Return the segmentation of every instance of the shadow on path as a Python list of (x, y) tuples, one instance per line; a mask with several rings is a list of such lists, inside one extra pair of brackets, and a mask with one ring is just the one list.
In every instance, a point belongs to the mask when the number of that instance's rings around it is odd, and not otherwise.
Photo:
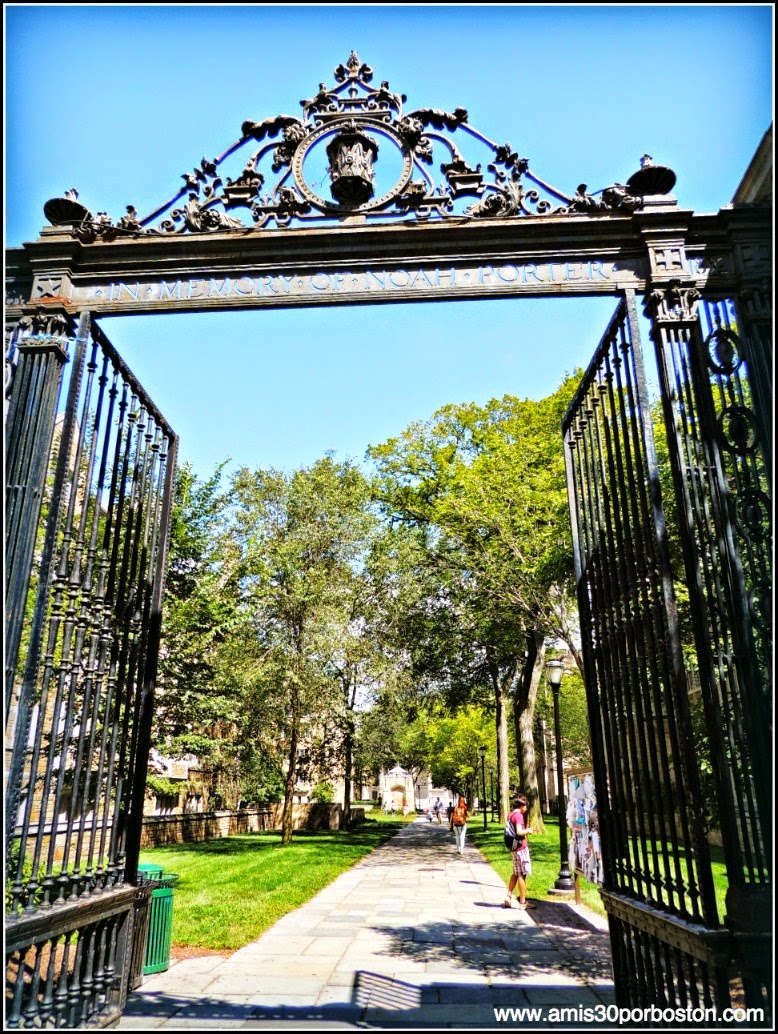
[[(152, 1029), (164, 1023), (166, 1027), (228, 1029), (276, 1029), (280, 1027), (330, 1029), (377, 1028), (381, 1029), (502, 1028), (539, 1023), (543, 1026), (549, 1009), (574, 1005), (570, 987), (543, 984), (541, 999), (530, 985), (526, 990), (513, 983), (493, 982), (489, 984), (440, 980), (421, 985), (367, 970), (355, 972), (352, 985), (340, 988), (331, 1001), (317, 1004), (299, 1003), (226, 1002), (216, 998), (189, 998), (168, 993), (149, 995), (140, 1009), (137, 1002), (130, 1001), (124, 1015), (125, 1026), (135, 1015), (144, 1022), (142, 1029)], [(586, 1029), (598, 1026), (596, 1022), (589, 1022)]]
[(612, 981), (613, 976), (610, 934), (589, 922), (574, 909), (564, 902), (536, 901), (536, 907), (531, 914), (534, 921), (543, 931), (563, 957), (568, 970), (599, 982)]

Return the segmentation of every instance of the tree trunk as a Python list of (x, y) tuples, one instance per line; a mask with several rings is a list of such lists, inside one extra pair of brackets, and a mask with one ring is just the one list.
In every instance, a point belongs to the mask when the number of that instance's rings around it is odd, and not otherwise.
[(465, 776), (465, 781), (464, 793), (460, 794), (465, 797), (469, 813), (472, 813), (474, 809), (474, 799), (477, 794), (476, 788), (477, 786), (477, 781), (475, 776), (472, 772)]
[(346, 731), (344, 741), (344, 826), (349, 829), (351, 822), (353, 758), (354, 742), (354, 718), (353, 711), (349, 709), (346, 720)]
[[(557, 608), (557, 623), (556, 634), (564, 641), (582, 676), (584, 675), (583, 657), (579, 648), (580, 636), (580, 628), (577, 622), (570, 622), (568, 615), (569, 611), (563, 587), (559, 587), (558, 592), (559, 604)], [(577, 618), (577, 606), (575, 612)]]
[(507, 719), (507, 689), (513, 678), (514, 672), (502, 680), (495, 665), (490, 665), (490, 672), (495, 700), (495, 718), (497, 749), (497, 775), (500, 822), (504, 823), (510, 810), (509, 765)]
[(285, 781), (284, 794), (284, 802), (282, 814), (282, 842), (284, 846), (288, 846), (292, 843), (293, 825), (293, 799), (296, 782), (296, 770), (298, 750), (297, 719), (295, 715), (293, 723), (288, 756), (288, 770)]
[(354, 780), (354, 753), (356, 738), (356, 727), (355, 712), (357, 692), (356, 679), (351, 677), (348, 670), (341, 675), (341, 684), (345, 709), (344, 736), (344, 821), (346, 828), (350, 828)]
[(522, 790), (529, 800), (529, 809), (527, 815), (527, 823), (539, 832), (545, 832), (542, 811), (540, 806), (534, 733), (534, 716), (538, 690), (544, 673), (545, 653), (544, 635), (536, 630), (534, 634), (528, 637), (528, 648), (525, 666), (522, 675), (522, 684), (519, 692), (514, 699), (514, 711), (518, 759)]

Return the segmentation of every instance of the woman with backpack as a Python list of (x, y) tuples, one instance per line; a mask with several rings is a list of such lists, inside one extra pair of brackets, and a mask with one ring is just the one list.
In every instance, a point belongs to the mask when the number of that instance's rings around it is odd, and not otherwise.
[(518, 885), (519, 899), (517, 907), (521, 909), (528, 909), (536, 907), (526, 900), (526, 878), (531, 874), (531, 863), (527, 836), (535, 831), (526, 824), (526, 815), (529, 805), (528, 799), (521, 795), (516, 798), (514, 810), (509, 814), (505, 832), (506, 847), (510, 836), (513, 838), (510, 846), (512, 855), (513, 871), (508, 884), (508, 892), (503, 907), (512, 908), (514, 900), (513, 895), (514, 888)]
[(455, 834), (457, 850), (459, 854), (463, 854), (465, 845), (466, 827), (468, 812), (466, 801), (463, 796), (459, 796), (458, 801), (452, 812), (450, 822), (450, 827)]

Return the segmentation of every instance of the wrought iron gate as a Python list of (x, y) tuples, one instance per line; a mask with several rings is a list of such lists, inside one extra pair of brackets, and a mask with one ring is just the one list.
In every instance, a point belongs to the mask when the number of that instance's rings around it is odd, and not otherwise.
[[(765, 462), (769, 438), (749, 381), (758, 365), (758, 345), (738, 329), (731, 301), (706, 302), (697, 314), (698, 292), (675, 283), (647, 298), (658, 362), (662, 413), (649, 404), (633, 292), (624, 295), (563, 421), (563, 427), (595, 777), (607, 790), (601, 805), (605, 874), (603, 897), (609, 915), (617, 993), (623, 1006), (726, 1007), (734, 987), (742, 1004), (766, 1007), (770, 980), (769, 817), (771, 729), (768, 691), (770, 618), (765, 605), (770, 579), (768, 467)], [(715, 822), (721, 828), (729, 883), (725, 917), (717, 909), (704, 816), (707, 799), (700, 778), (701, 758), (714, 768)], [(699, 722), (692, 721), (689, 681), (699, 686), (704, 710)], [(679, 611), (675, 590), (682, 581), (689, 599)]]
[[(40, 312), (21, 321), (7, 418), (6, 577), (6, 1027), (103, 1027), (120, 1016), (126, 995), (141, 824), (177, 438), (103, 333), (83, 313), (74, 336), (69, 316)], [(67, 383), (66, 402), (60, 411), (57, 403)]]
[[(67, 315), (85, 309), (102, 316), (478, 298), (586, 296), (625, 294), (563, 423), (594, 764), (602, 810), (606, 905), (610, 914), (617, 992), (625, 1005), (726, 1004), (734, 980), (748, 1004), (764, 1004), (769, 986), (772, 757), (770, 566), (772, 375), (771, 157), (767, 134), (734, 201), (712, 218), (677, 207), (674, 171), (644, 155), (638, 172), (593, 194), (552, 188), (511, 145), (494, 143), (472, 126), (465, 107), (404, 109), (406, 99), (353, 53), (335, 69), (335, 84), (301, 101), (302, 115), (241, 120), (240, 138), (178, 180), (174, 194), (143, 217), (130, 204), (118, 219), (87, 210), (74, 190), (46, 202), (41, 237), (6, 253), (7, 318), (23, 327), (8, 417), (6, 753), (10, 1026), (102, 1023), (122, 996), (139, 834), (176, 439), (87, 314), (73, 337)], [(709, 761), (729, 883), (726, 907), (717, 905), (703, 812), (711, 796), (699, 759)], [(643, 295), (657, 357), (661, 410), (649, 406), (634, 304)], [(57, 409), (62, 369), (70, 370), (70, 392), (62, 418)], [(379, 149), (394, 175), (376, 178)], [(327, 160), (331, 201), (316, 171)], [(701, 706), (689, 699), (689, 680), (699, 689)]]

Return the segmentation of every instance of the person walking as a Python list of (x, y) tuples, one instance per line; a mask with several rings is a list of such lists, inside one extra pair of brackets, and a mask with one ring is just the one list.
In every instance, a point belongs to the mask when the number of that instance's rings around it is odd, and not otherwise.
[(526, 824), (526, 816), (529, 805), (527, 797), (520, 794), (514, 802), (514, 808), (509, 815), (509, 821), (512, 822), (517, 834), (517, 846), (512, 852), (513, 872), (508, 883), (508, 893), (504, 902), (504, 907), (509, 908), (513, 907), (514, 899), (513, 895), (514, 889), (518, 886), (518, 898), (517, 907), (521, 909), (530, 909), (536, 906), (526, 900), (526, 881), (531, 872), (531, 862), (527, 836), (535, 831)]
[(463, 796), (459, 796), (458, 801), (451, 814), (450, 827), (455, 833), (457, 851), (460, 855), (464, 853), (468, 812), (466, 801)]

